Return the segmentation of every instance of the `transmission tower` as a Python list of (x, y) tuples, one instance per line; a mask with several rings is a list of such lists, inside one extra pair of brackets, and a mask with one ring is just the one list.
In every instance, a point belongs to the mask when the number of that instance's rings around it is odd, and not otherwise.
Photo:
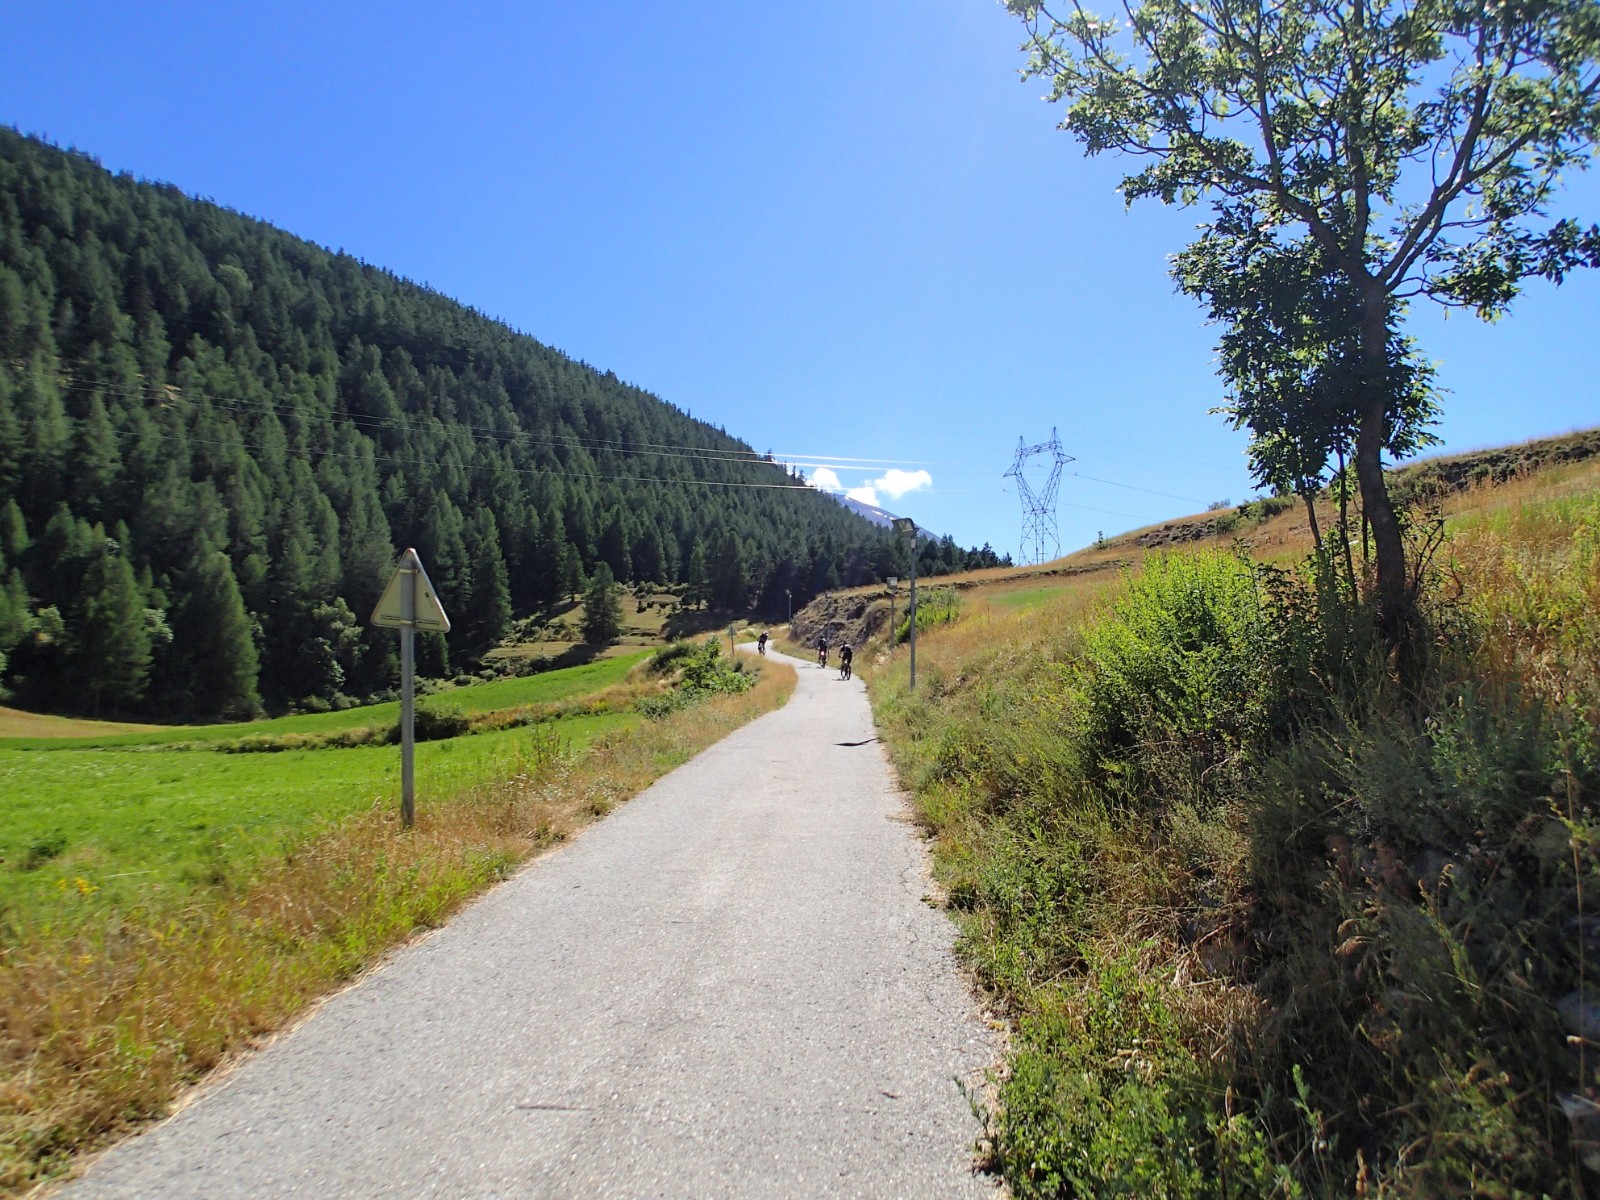
[[(1050, 441), (1026, 446), (1021, 438), (1013, 464), (1003, 477), (1015, 478), (1023, 512), (1020, 558), (1024, 565), (1038, 564), (1059, 556), (1059, 537), (1055, 508), (1057, 491), (1064, 466), (1075, 460), (1063, 452), (1057, 433), (1053, 427)], [(1028, 460), (1036, 456), (1046, 457), (1050, 464), (1048, 477), (1041, 490), (1036, 492), (1029, 483), (1024, 473)]]

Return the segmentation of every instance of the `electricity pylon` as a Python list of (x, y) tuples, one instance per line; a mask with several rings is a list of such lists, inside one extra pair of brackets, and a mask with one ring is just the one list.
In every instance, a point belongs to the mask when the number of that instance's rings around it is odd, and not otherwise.
[[(1051, 440), (1028, 447), (1020, 437), (1016, 458), (1004, 478), (1015, 478), (1023, 510), (1023, 518), (1020, 556), (1024, 565), (1038, 564), (1059, 556), (1059, 537), (1055, 507), (1060, 478), (1065, 465), (1075, 460), (1063, 452), (1057, 433), (1053, 427)], [(1036, 455), (1049, 457), (1050, 463), (1049, 475), (1042, 489), (1036, 493), (1023, 474), (1028, 460)]]

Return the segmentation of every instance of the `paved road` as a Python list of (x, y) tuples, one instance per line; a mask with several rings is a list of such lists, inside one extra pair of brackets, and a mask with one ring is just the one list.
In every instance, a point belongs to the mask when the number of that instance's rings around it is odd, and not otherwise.
[(562, 850), (545, 857), (318, 1011), (172, 1119), (111, 1151), (65, 1192), (72, 1197), (570, 1197), (848, 1196), (925, 1198), (993, 1195), (969, 1165), (977, 1127), (954, 1078), (977, 1079), (995, 1052), (953, 967), (949, 921), (925, 904), (924, 850), (902, 818), (861, 685), (799, 663), (800, 685), (786, 708), (755, 721), (664, 779)]

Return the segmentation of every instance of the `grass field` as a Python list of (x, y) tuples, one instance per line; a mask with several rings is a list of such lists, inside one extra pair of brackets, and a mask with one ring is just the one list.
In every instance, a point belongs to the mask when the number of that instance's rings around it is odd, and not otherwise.
[[(46, 752), (0, 748), (0, 792), (9, 797), (0, 836), (0, 910), (29, 923), (81, 919), (85, 901), (92, 897), (96, 908), (153, 908), (179, 902), (194, 885), (217, 886), (239, 878), (262, 856), (374, 804), (392, 804), (398, 795), (399, 751), (394, 745), (258, 754), (224, 754), (202, 749), (129, 750), (89, 746)], [(549, 736), (552, 730), (575, 749), (640, 719), (626, 713), (569, 718), (530, 730), (522, 728), (418, 744), (416, 756), (418, 805), (513, 773), (518, 754), (536, 736)]]
[[(31, 728), (36, 736), (0, 738), (0, 792), (9, 798), (0, 831), (0, 919), (31, 926), (82, 921), (88, 908), (97, 911), (159, 910), (181, 905), (194, 888), (238, 884), (258, 860), (370, 806), (396, 803), (400, 751), (392, 745), (282, 751), (268, 754), (223, 754), (207, 746), (248, 735), (317, 734), (391, 725), (399, 719), (399, 703), (229, 725), (141, 727), (21, 714), (11, 727)], [(515, 728), (418, 744), (417, 787), (420, 804), (512, 774), (532, 739), (556, 737), (574, 749), (639, 720), (627, 713), (573, 716), (530, 729)], [(488, 713), (589, 695), (620, 683), (646, 653), (641, 651), (572, 668), (452, 689), (439, 698), (470, 713)]]
[[(75, 750), (87, 747), (142, 747), (232, 740), (247, 737), (293, 734), (320, 734), (392, 725), (399, 719), (398, 701), (320, 714), (301, 714), (244, 723), (204, 725), (136, 726), (21, 713), (11, 710), (0, 711), (0, 732), (16, 729), (18, 736), (0, 736), (0, 749)], [(471, 713), (483, 713), (571, 698), (621, 682), (650, 651), (636, 650), (570, 668), (448, 689), (418, 701), (450, 704)]]

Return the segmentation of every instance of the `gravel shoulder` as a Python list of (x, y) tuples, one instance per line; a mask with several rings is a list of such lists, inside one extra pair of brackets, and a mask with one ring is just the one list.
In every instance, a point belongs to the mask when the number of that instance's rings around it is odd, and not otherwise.
[(971, 1147), (979, 1131), (958, 1083), (979, 1084), (996, 1046), (957, 972), (949, 920), (928, 905), (925, 849), (906, 819), (859, 683), (796, 661), (801, 681), (787, 707), (756, 720), (663, 779), (561, 851), (548, 855), (319, 1010), (166, 1122), (108, 1152), (59, 1195), (72, 1197), (393, 1196), (770, 1196), (993, 1197), (995, 1185), (972, 1171)]

